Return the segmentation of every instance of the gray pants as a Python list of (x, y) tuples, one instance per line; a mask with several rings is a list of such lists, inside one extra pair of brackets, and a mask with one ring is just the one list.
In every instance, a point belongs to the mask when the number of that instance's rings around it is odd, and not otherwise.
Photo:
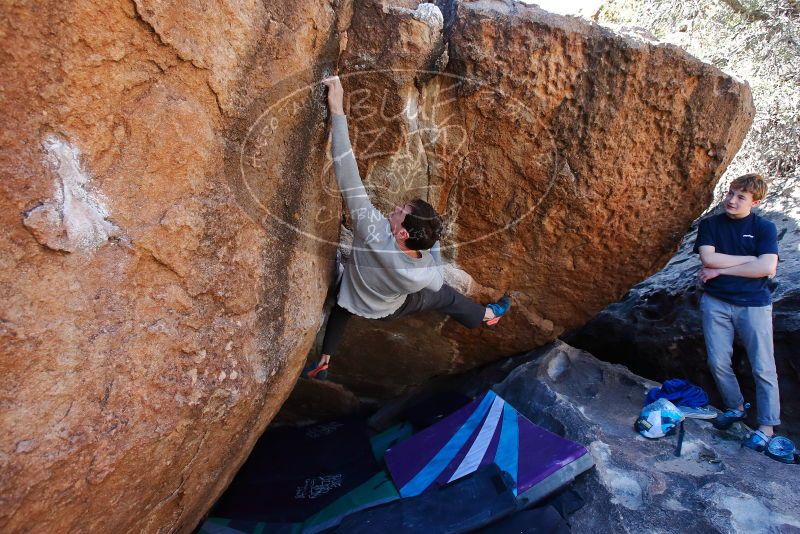
[(734, 334), (738, 335), (745, 347), (755, 379), (756, 387), (757, 421), (759, 425), (776, 426), (780, 424), (780, 407), (778, 383), (773, 351), (772, 320), (772, 305), (760, 307), (737, 306), (704, 294), (701, 300), (704, 336), (707, 350), (708, 363), (724, 403), (726, 409), (735, 409), (744, 402), (740, 388), (732, 367), (732, 358)]
[(383, 320), (393, 320), (408, 315), (429, 311), (439, 311), (448, 315), (467, 328), (476, 328), (482, 324), (486, 307), (473, 301), (446, 284), (444, 284), (439, 291), (433, 291), (429, 289), (424, 289), (416, 293), (409, 294), (401, 307)]
[[(427, 289), (408, 295), (402, 306), (389, 316), (376, 320), (389, 321), (408, 315), (429, 311), (438, 311), (448, 315), (467, 328), (476, 328), (482, 324), (486, 307), (469, 299), (445, 283), (439, 291), (434, 291)], [(337, 354), (338, 347), (348, 322), (352, 314), (337, 304), (333, 309), (327, 323), (321, 353), (333, 356)]]

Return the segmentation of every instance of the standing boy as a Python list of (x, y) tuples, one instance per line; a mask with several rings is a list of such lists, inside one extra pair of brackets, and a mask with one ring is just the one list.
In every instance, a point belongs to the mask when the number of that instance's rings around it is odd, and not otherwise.
[(703, 327), (709, 365), (724, 403), (725, 412), (712, 421), (717, 428), (725, 429), (746, 417), (746, 406), (732, 366), (733, 339), (736, 332), (745, 347), (755, 379), (758, 429), (745, 439), (742, 445), (762, 452), (767, 446), (774, 432), (774, 427), (780, 424), (778, 383), (773, 351), (771, 295), (767, 283), (776, 271), (778, 260), (777, 230), (774, 224), (758, 216), (750, 211), (766, 196), (767, 187), (761, 175), (749, 174), (735, 179), (730, 186), (723, 203), (724, 213), (705, 218), (700, 223), (694, 251), (699, 253), (703, 266), (698, 276), (705, 290), (701, 300)]

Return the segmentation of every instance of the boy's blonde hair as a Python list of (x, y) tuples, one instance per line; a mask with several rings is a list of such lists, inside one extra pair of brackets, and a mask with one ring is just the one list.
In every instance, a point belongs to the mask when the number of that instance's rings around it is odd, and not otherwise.
[(757, 174), (747, 174), (734, 179), (731, 183), (729, 187), (730, 190), (736, 189), (751, 193), (754, 201), (759, 201), (765, 197), (768, 189), (766, 183), (761, 175)]

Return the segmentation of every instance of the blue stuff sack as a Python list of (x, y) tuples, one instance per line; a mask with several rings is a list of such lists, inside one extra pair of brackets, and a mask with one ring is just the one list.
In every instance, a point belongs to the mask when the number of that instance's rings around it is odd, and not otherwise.
[(686, 380), (680, 379), (670, 379), (663, 382), (661, 388), (653, 388), (648, 391), (645, 400), (646, 405), (654, 402), (660, 398), (664, 398), (670, 401), (677, 406), (700, 407), (705, 406), (709, 404), (709, 398), (706, 392), (701, 388)]

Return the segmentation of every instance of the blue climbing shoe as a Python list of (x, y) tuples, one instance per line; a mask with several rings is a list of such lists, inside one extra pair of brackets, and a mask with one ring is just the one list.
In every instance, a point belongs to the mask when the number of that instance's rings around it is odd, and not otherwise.
[(507, 292), (497, 302), (486, 305), (494, 315), (494, 317), (484, 322), (485, 325), (490, 328), (494, 328), (497, 324), (502, 316), (507, 313), (511, 306), (511, 297)]
[(757, 430), (752, 433), (741, 443), (741, 447), (745, 447), (756, 451), (757, 452), (764, 452), (767, 448), (771, 439), (771, 437), (758, 430)]
[(800, 452), (795, 447), (793, 442), (787, 438), (782, 436), (773, 436), (770, 440), (766, 450), (765, 454), (771, 458), (786, 464), (795, 464), (800, 463)]
[(719, 415), (714, 419), (711, 419), (711, 422), (714, 427), (721, 430), (725, 430), (731, 427), (733, 423), (744, 420), (747, 414), (747, 410), (750, 406), (750, 404), (746, 403), (743, 410), (730, 409)]

